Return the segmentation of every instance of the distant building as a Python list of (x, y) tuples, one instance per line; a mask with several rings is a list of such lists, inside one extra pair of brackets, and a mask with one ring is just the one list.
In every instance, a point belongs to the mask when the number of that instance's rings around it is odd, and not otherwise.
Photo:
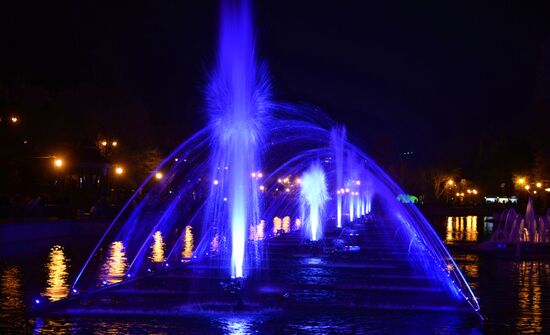
[(518, 200), (519, 199), (515, 196), (507, 197), (494, 197), (490, 196), (488, 197), (484, 197), (486, 203), (489, 204), (497, 204), (495, 203), (502, 204), (509, 204), (507, 203), (513, 204), (517, 204)]

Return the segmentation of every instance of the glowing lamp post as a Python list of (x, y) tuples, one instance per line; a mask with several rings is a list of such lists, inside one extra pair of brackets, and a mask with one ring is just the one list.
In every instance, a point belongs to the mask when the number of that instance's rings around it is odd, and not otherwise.
[(54, 161), (54, 167), (58, 169), (62, 168), (64, 164), (64, 161), (63, 160), (59, 158), (55, 158)]

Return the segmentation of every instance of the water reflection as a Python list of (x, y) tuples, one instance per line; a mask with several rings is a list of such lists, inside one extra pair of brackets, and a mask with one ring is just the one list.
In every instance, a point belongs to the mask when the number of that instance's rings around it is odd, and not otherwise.
[(213, 253), (217, 253), (219, 250), (219, 235), (220, 234), (216, 233), (210, 244), (210, 251)]
[(230, 318), (228, 319), (223, 319), (219, 320), (221, 325), (220, 329), (221, 328), (224, 334), (233, 335), (244, 335), (248, 334), (257, 333), (257, 331), (253, 330), (250, 320), (242, 318)]
[(250, 230), (249, 239), (255, 241), (259, 241), (264, 239), (265, 224), (265, 220), (260, 220), (260, 224), (250, 226)]
[(151, 247), (151, 255), (149, 259), (153, 262), (156, 263), (161, 263), (165, 261), (164, 251), (165, 247), (165, 242), (164, 244), (162, 233), (158, 231), (154, 233), (153, 238), (154, 241)]
[(260, 224), (257, 226), (256, 231), (256, 238), (259, 240), (263, 240), (265, 237), (265, 220), (260, 220)]
[(45, 319), (39, 318), (34, 319), (34, 325), (33, 334), (52, 334), (59, 335), (70, 334), (74, 334), (74, 324), (67, 320)]
[(475, 291), (477, 291), (479, 287), (478, 283), (479, 281), (479, 266), (480, 260), (479, 255), (473, 254), (463, 254), (455, 256), (455, 261), (460, 264), (460, 268), (461, 270), (468, 280), (470, 287)]
[(550, 264), (537, 261), (523, 261), (518, 266), (519, 283), (518, 292), (518, 303), (519, 313), (517, 323), (518, 330), (522, 331), (527, 329), (532, 332), (540, 333), (544, 333), (542, 324), (544, 311), (542, 291), (544, 287), (549, 287), (550, 281)]
[(114, 284), (121, 282), (124, 278), (128, 266), (128, 262), (125, 253), (125, 247), (121, 241), (116, 241), (111, 244), (106, 261), (101, 269), (100, 278), (104, 283), (109, 285)]
[(192, 257), (194, 248), (194, 237), (192, 231), (192, 227), (188, 225), (188, 226), (185, 227), (184, 244), (184, 249), (182, 253), (182, 257), (186, 259), (190, 259)]
[(479, 235), (477, 228), (478, 228), (478, 216), (469, 216), (463, 217), (447, 217), (446, 234), (446, 243), (459, 242), (477, 242)]
[(276, 216), (276, 217), (273, 218), (273, 234), (277, 234), (282, 228), (282, 219)]
[(282, 230), (286, 233), (288, 233), (290, 230), (290, 223), (291, 219), (290, 216), (286, 216), (283, 218), (282, 225)]
[(2, 316), (6, 313), (23, 310), (24, 306), (22, 297), (21, 280), (21, 276), (19, 268), (12, 266), (3, 270), (2, 277), (2, 281), (1, 292), (2, 294), (0, 306), (1, 306)]
[(299, 230), (301, 226), (301, 219), (299, 218), (298, 217), (295, 221), (294, 230)]
[(69, 292), (68, 275), (68, 260), (65, 255), (63, 247), (59, 245), (55, 245), (50, 251), (48, 263), (46, 265), (46, 269), (48, 277), (47, 282), (47, 286), (44, 293), (42, 295), (47, 297), (51, 302), (60, 300), (68, 296)]

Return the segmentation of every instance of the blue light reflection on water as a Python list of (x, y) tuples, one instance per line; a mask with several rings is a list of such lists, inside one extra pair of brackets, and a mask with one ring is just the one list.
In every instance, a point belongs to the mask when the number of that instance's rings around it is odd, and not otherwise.
[(482, 334), (482, 329), (476, 320), (441, 312), (419, 313), (390, 311), (388, 312), (375, 311), (367, 313), (341, 314), (336, 312), (323, 314), (302, 312), (298, 313), (281, 313), (220, 315), (192, 317), (187, 316), (164, 318), (118, 319), (103, 318), (99, 319), (89, 318), (50, 320), (40, 318), (33, 320), (34, 324), (33, 334), (155, 334), (216, 334), (239, 335), (262, 334), (426, 334)]
[(223, 318), (216, 321), (214, 325), (218, 324), (219, 328), (223, 331), (224, 334), (233, 335), (247, 335), (256, 333), (253, 327), (251, 318), (243, 317), (236, 316), (236, 317)]

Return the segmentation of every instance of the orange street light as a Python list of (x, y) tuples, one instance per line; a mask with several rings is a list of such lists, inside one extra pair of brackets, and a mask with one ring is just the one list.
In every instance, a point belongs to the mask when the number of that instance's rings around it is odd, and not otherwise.
[(62, 168), (64, 164), (63, 160), (59, 158), (55, 158), (57, 159), (54, 159), (54, 166), (57, 168)]
[(118, 175), (123, 175), (124, 173), (125, 172), (123, 167), (119, 166), (115, 168), (115, 173)]
[(157, 172), (155, 175), (155, 177), (157, 180), (161, 180), (163, 178), (163, 174), (161, 172)]

